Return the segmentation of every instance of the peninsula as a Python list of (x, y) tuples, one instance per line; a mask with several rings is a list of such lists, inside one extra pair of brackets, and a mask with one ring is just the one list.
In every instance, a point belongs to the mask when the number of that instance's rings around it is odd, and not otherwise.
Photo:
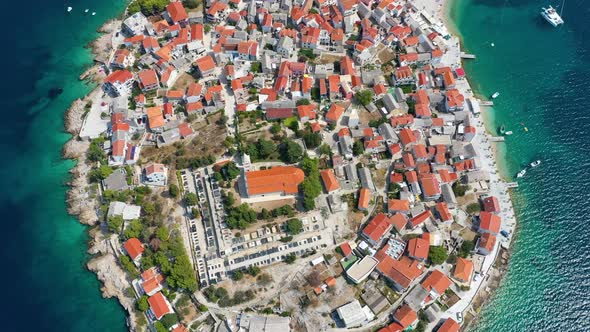
[(128, 328), (133, 331), (419, 331), (458, 331), (467, 327), (501, 276), (516, 225), (508, 189), (518, 185), (501, 180), (494, 159), (494, 146), (503, 140), (487, 133), (481, 116), (489, 102), (473, 94), (462, 66), (462, 58), (474, 58), (462, 52), (458, 37), (450, 34), (444, 22), (444, 7), (439, 0), (288, 0), (264, 1), (242, 0), (134, 0), (122, 19), (105, 24), (103, 36), (93, 44), (97, 65), (80, 77), (97, 81), (98, 87), (87, 97), (74, 103), (66, 115), (66, 128), (75, 136), (64, 148), (64, 156), (78, 160), (68, 196), (69, 211), (91, 226), (90, 253), (94, 255), (88, 266), (104, 284), (103, 295), (117, 297), (128, 313)]

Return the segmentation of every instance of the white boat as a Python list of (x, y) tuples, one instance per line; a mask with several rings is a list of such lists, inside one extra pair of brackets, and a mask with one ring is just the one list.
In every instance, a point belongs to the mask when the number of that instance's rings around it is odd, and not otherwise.
[(506, 131), (505, 134), (506, 135), (508, 136), (513, 134), (513, 131)]
[(525, 169), (521, 170), (521, 171), (517, 173), (517, 178), (522, 178), (526, 173), (526, 169)]
[(88, 13), (89, 9), (85, 9), (85, 11), (83, 12)]
[(529, 165), (532, 167), (536, 167), (541, 164), (541, 161), (539, 160), (537, 160), (533, 162)]
[(492, 94), (491, 98), (493, 99), (497, 98), (500, 94), (499, 92), (494, 92), (496, 93)]
[(93, 17), (95, 14), (96, 16), (96, 12), (92, 12)]
[(549, 6), (549, 8), (542, 8), (541, 14), (543, 18), (555, 27), (564, 23), (563, 19), (561, 17), (552, 6)]
[(71, 7), (67, 7), (67, 12), (71, 12), (73, 8)]

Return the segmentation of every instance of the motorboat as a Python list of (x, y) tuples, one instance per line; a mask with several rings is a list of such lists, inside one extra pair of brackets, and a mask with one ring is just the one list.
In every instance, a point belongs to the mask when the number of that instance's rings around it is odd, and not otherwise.
[(552, 25), (556, 27), (564, 23), (563, 19), (561, 17), (557, 12), (551, 5), (547, 8), (542, 7), (541, 16)]
[(494, 92), (496, 93), (492, 94), (491, 98), (493, 99), (497, 98), (500, 94), (499, 92)]
[(517, 178), (521, 178), (524, 177), (525, 173), (526, 175), (526, 169), (525, 169), (521, 170), (521, 171), (517, 173)]
[(537, 161), (533, 161), (530, 165), (532, 167), (536, 167), (541, 164), (541, 161), (539, 160), (535, 160)]

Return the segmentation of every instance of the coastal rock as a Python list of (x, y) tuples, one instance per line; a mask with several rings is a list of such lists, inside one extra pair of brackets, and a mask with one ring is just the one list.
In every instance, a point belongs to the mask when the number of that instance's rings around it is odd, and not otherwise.
[(124, 272), (117, 263), (117, 259), (114, 254), (109, 253), (104, 255), (94, 258), (88, 262), (87, 267), (90, 271), (95, 272), (98, 278), (103, 284), (101, 288), (102, 296), (106, 298), (116, 297), (120, 303), (131, 316), (128, 320), (129, 328), (131, 331), (136, 330), (136, 325), (137, 317), (135, 317), (134, 304), (135, 300), (133, 297), (127, 296), (126, 292), (131, 287), (131, 283), (127, 279)]

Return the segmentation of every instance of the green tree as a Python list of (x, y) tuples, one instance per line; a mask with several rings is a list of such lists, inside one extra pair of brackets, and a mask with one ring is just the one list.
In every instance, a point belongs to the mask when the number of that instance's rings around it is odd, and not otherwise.
[(296, 106), (305, 105), (309, 105), (311, 104), (310, 100), (305, 98), (300, 98), (302, 99), (298, 99), (296, 103)]
[(331, 155), (332, 152), (330, 146), (328, 144), (324, 143), (325, 144), (320, 145), (319, 150), (320, 155), (324, 155), (328, 156)]
[(458, 255), (463, 258), (464, 258), (468, 257), (475, 247), (474, 241), (464, 240), (459, 250)]
[(352, 150), (354, 155), (357, 156), (362, 155), (364, 152), (364, 144), (360, 141), (355, 141), (353, 144)]
[(154, 322), (154, 327), (156, 331), (157, 332), (169, 332), (169, 330), (165, 327), (163, 323), (159, 321), (155, 321), (157, 322)]
[(319, 133), (309, 132), (311, 131), (306, 131), (303, 135), (303, 139), (306, 145), (306, 147), (312, 149), (318, 147), (321, 143), (321, 137)]
[(281, 132), (281, 125), (278, 123), (274, 123), (270, 128), (270, 132), (273, 134), (277, 134)]
[(90, 161), (95, 162), (99, 161), (102, 163), (106, 163), (106, 154), (102, 147), (102, 145), (105, 140), (104, 138), (100, 137), (93, 140), (92, 140), (87, 152), (87, 159)]
[(198, 199), (197, 195), (195, 193), (191, 192), (190, 192), (186, 194), (184, 198), (185, 204), (188, 206), (192, 206), (197, 205)]
[(460, 197), (464, 196), (469, 188), (467, 185), (462, 185), (457, 182), (455, 182), (452, 187), (455, 196)]
[(288, 264), (293, 264), (296, 260), (297, 258), (295, 254), (290, 254), (286, 256), (285, 261)]
[(467, 213), (472, 214), (472, 215), (478, 212), (480, 212), (481, 208), (479, 203), (471, 203), (473, 204), (469, 204), (466, 209)]
[(357, 101), (364, 106), (368, 105), (371, 102), (374, 95), (373, 91), (369, 89), (365, 89), (358, 92), (354, 96)]
[(300, 145), (295, 142), (291, 140), (285, 140), (280, 148), (281, 158), (285, 163), (294, 163), (300, 160), (303, 156), (303, 151)]
[(196, 277), (194, 274), (192, 266), (188, 257), (185, 253), (179, 256), (176, 256), (169, 275), (167, 279), (166, 279), (170, 286), (177, 289), (181, 289), (186, 290), (191, 293), (195, 292), (197, 289)]
[(136, 303), (136, 306), (139, 311), (144, 312), (148, 310), (149, 309), (148, 296), (146, 295), (144, 295), (138, 299)]
[(124, 235), (126, 239), (133, 238), (140, 238), (144, 228), (143, 225), (140, 220), (136, 219), (133, 219), (129, 224), (124, 231)]
[(198, 7), (202, 2), (202, 0), (182, 0), (183, 6), (189, 9), (194, 9)]
[(118, 215), (119, 216), (112, 216), (108, 218), (107, 225), (110, 232), (115, 233), (120, 233), (122, 225), (123, 225), (124, 221), (122, 216)]
[(300, 219), (292, 218), (294, 219), (289, 219), (286, 224), (287, 232), (292, 235), (295, 235), (301, 233), (303, 229), (303, 225), (301, 220)]
[(205, 24), (204, 28), (204, 32), (207, 33), (209, 33), (210, 32), (212, 28), (211, 25), (207, 24)]
[(254, 277), (258, 275), (261, 271), (259, 267), (257, 266), (252, 265), (248, 267), (247, 272), (249, 274)]
[(224, 165), (222, 169), (224, 173), (224, 176), (226, 180), (232, 180), (236, 178), (240, 175), (240, 170), (235, 163), (235, 162), (232, 161)]
[(89, 173), (90, 181), (93, 182), (100, 182), (100, 181), (105, 179), (110, 175), (113, 173), (113, 169), (106, 165), (103, 165), (99, 167), (94, 169), (92, 169)]
[(170, 196), (174, 198), (178, 197), (179, 193), (179, 189), (177, 185), (175, 184), (170, 184), (169, 188), (169, 192)]
[(263, 208), (260, 213), (260, 219), (270, 219), (272, 216), (269, 211), (265, 208)]
[(270, 155), (276, 151), (276, 144), (271, 141), (260, 138), (257, 142), (257, 145), (258, 155), (261, 159), (265, 159), (269, 157)]
[(179, 321), (178, 317), (177, 315), (173, 313), (171, 313), (164, 315), (160, 320), (165, 327), (169, 329), (174, 325), (178, 323)]
[(262, 72), (261, 71), (261, 63), (259, 62), (252, 62), (251, 65), (251, 69), (250, 67), (251, 72), (256, 73)]
[(322, 186), (320, 181), (319, 166), (318, 160), (305, 157), (302, 162), (302, 168), (306, 175), (304, 179), (300, 186), (300, 190), (303, 195), (303, 205), (306, 210), (311, 210), (315, 208), (315, 198), (321, 194), (322, 190)]
[(433, 264), (438, 265), (443, 263), (447, 260), (448, 256), (448, 254), (444, 247), (440, 246), (431, 246), (429, 249), (429, 254), (428, 256), (430, 260)]
[(232, 276), (232, 278), (234, 281), (238, 281), (242, 279), (243, 279), (243, 273), (240, 271), (235, 271)]

